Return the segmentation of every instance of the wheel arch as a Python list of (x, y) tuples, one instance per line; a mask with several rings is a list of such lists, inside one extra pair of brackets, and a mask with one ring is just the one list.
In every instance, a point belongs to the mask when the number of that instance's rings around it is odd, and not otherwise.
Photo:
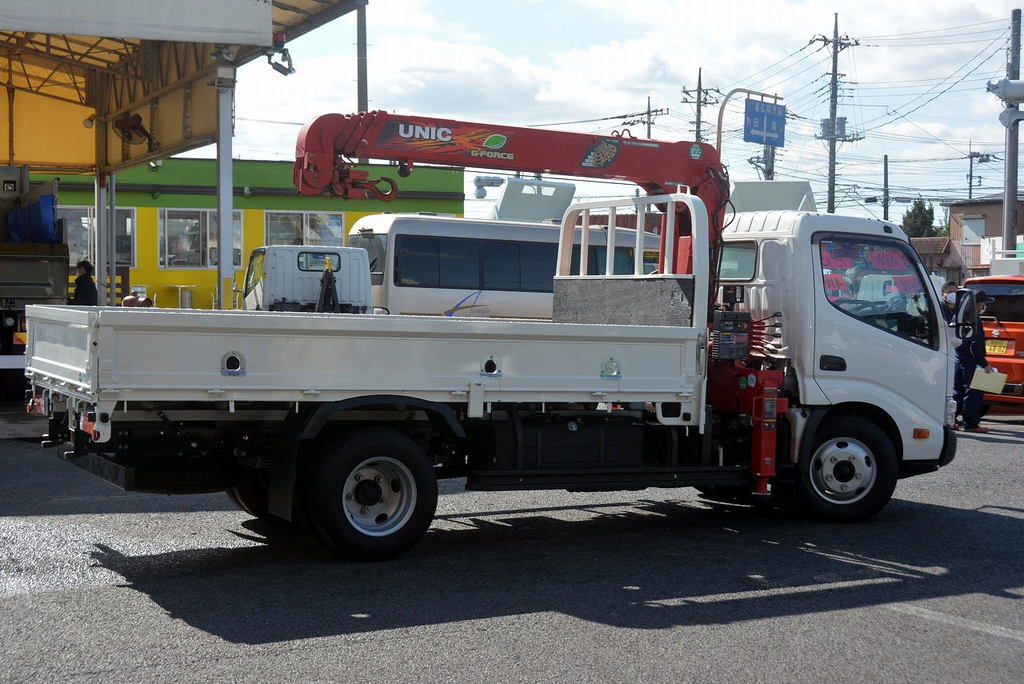
[(848, 402), (834, 405), (827, 409), (823, 416), (824, 420), (832, 419), (847, 416), (856, 416), (866, 419), (883, 430), (895, 450), (898, 461), (903, 462), (903, 445), (898, 426), (895, 421), (887, 412), (876, 406), (869, 404), (857, 402)]
[(314, 408), (291, 416), (282, 433), (282, 446), (270, 467), (269, 498), (269, 513), (287, 520), (292, 520), (296, 486), (300, 457), (300, 445), (307, 445), (319, 437), (330, 422), (331, 417), (343, 411), (369, 407), (386, 408), (410, 407), (424, 411), (436, 432), (458, 439), (466, 439), (465, 431), (450, 406), (409, 396), (380, 394), (363, 396), (334, 402), (320, 403)]

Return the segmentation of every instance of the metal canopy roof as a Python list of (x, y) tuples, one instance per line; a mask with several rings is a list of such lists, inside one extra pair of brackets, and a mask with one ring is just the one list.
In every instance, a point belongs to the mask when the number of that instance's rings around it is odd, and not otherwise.
[[(0, 163), (29, 165), (34, 169), (88, 172), (112, 171), (208, 144), (216, 140), (215, 95), (202, 92), (215, 90), (208, 85), (217, 68), (214, 43), (37, 33), (0, 26), (0, 85), (8, 89), (7, 105), (0, 100)], [(367, 0), (271, 0), (272, 33), (283, 33), (289, 41), (367, 4)], [(113, 135), (101, 136), (117, 116), (138, 114), (147, 128), (147, 146), (135, 140), (117, 141)], [(266, 47), (247, 45), (240, 47), (233, 62), (237, 66), (266, 55)], [(36, 11), (41, 16), (54, 11), (40, 2)], [(97, 152), (108, 161), (97, 164)], [(104, 151), (105, 137), (113, 139)]]

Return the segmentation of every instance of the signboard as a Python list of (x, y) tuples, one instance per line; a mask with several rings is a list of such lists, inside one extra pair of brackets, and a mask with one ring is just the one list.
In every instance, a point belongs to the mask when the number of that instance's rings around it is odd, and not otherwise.
[(748, 98), (745, 102), (744, 135), (744, 141), (784, 148), (786, 106)]

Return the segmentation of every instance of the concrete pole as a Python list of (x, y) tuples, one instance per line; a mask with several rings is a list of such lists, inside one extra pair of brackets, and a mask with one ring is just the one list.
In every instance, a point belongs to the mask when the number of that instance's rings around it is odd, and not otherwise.
[[(1018, 179), (1018, 124), (1014, 122), (1006, 126), (1005, 143), (1005, 176), (1003, 210), (1003, 250), (1012, 250), (1016, 248), (1017, 201)], [(1014, 9), (1011, 15), (1011, 44), (1009, 50), (1007, 69), (1007, 79), (1014, 80), (1019, 79), (1020, 69), (1021, 27), (1021, 9)], [(1007, 104), (1008, 109), (1020, 109), (1017, 104)]]
[(832, 42), (832, 62), (830, 96), (830, 130), (828, 136), (828, 177), (827, 200), (827, 213), (835, 213), (836, 150), (837, 133), (836, 128), (838, 87), (838, 55), (839, 51), (838, 18), (836, 13), (834, 23), (834, 32)]
[(889, 206), (890, 202), (889, 193), (889, 172), (888, 155), (883, 155), (883, 220), (889, 220)]
[(218, 273), (217, 303), (220, 309), (232, 309), (234, 276), (233, 253), (233, 169), (232, 162), (233, 112), (235, 80), (235, 67), (231, 65), (218, 65), (216, 83), (218, 103), (217, 158), (218, 238)]
[(702, 109), (702, 68), (698, 68), (698, 73), (696, 107), (695, 131), (696, 135), (695, 142), (702, 142), (702, 135), (701, 131), (702, 123), (701, 113)]

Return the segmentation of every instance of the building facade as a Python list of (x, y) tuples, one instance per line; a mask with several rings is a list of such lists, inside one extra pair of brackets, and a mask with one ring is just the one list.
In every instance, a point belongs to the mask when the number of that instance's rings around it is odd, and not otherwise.
[[(1003, 195), (998, 195), (949, 203), (949, 257), (952, 262), (957, 262), (963, 266), (960, 281), (967, 277), (988, 275), (994, 250), (1002, 249), (1003, 231)], [(1018, 250), (1024, 247), (1024, 203), (1018, 200), (1017, 223), (1014, 233), (1017, 237)]]
[[(119, 293), (134, 289), (145, 292), (159, 307), (175, 307), (184, 302), (201, 309), (215, 306), (220, 251), (217, 208), (215, 159), (171, 159), (156, 165), (137, 167), (117, 174), (114, 189), (117, 207), (115, 237)], [(390, 202), (299, 196), (292, 184), (292, 162), (235, 160), (234, 165), (234, 237), (231, 250), (236, 287), (240, 287), (250, 251), (266, 244), (343, 245), (349, 228), (362, 216), (378, 213), (425, 212), (462, 216), (464, 212), (463, 169), (418, 167), (411, 176), (401, 179), (397, 198)], [(60, 176), (57, 218), (62, 219), (72, 264), (85, 258), (96, 263), (94, 180), (91, 176)], [(371, 178), (397, 175), (397, 168), (390, 165), (367, 165)], [(32, 177), (36, 180), (49, 180), (52, 176)]]

